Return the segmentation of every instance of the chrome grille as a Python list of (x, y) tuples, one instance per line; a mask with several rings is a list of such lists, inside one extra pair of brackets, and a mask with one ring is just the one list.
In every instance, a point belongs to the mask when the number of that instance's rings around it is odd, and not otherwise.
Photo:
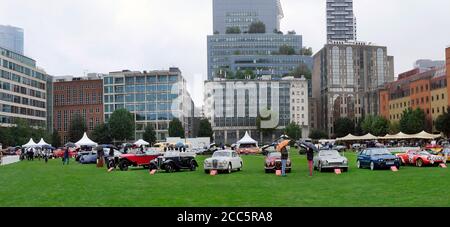
[(218, 166), (218, 160), (213, 160), (213, 168), (217, 168)]

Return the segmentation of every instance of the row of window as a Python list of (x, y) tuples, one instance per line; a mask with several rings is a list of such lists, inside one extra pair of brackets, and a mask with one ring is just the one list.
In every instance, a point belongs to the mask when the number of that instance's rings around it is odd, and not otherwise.
[(29, 116), (38, 117), (42, 117), (42, 118), (46, 117), (46, 111), (41, 111), (27, 108), (14, 106), (15, 105), (0, 104), (0, 109), (2, 112), (9, 113), (24, 115)]
[[(433, 114), (437, 113), (438, 114), (443, 113), (441, 114), (446, 113), (446, 107), (444, 106), (440, 108), (431, 108), (431, 113)], [(394, 114), (390, 115), (390, 120), (400, 120), (402, 118), (403, 114)], [(426, 114), (430, 114), (430, 109), (428, 108), (425, 110), (424, 110)], [(442, 113), (441, 111), (442, 109)]]
[(20, 118), (8, 116), (0, 115), (0, 123), (5, 124), (13, 124), (19, 120), (24, 120), (29, 124), (27, 125), (34, 126), (41, 126), (45, 125), (46, 121), (44, 120), (39, 120), (24, 118)]
[[(89, 83), (87, 84), (77, 85), (76, 88), (77, 90), (94, 89), (98, 89), (103, 87), (103, 85), (98, 83)], [(69, 85), (56, 85), (55, 87), (54, 85), (54, 90), (57, 91), (62, 91), (66, 90), (67, 91), (76, 89), (75, 88), (75, 86)]]
[(70, 94), (70, 91), (69, 94), (65, 95), (66, 94), (55, 94), (54, 96), (54, 100), (55, 106), (72, 105), (89, 105), (102, 104), (103, 102), (103, 98), (101, 94), (99, 93), (81, 93), (77, 95), (76, 93)]
[(0, 100), (8, 102), (11, 102), (19, 104), (25, 105), (42, 108), (45, 109), (46, 107), (46, 103), (41, 101), (36, 100), (18, 96), (6, 93), (0, 92)]
[(46, 97), (46, 93), (44, 92), (39, 91), (27, 88), (22, 86), (12, 84), (5, 82), (1, 82), (0, 80), (0, 89), (11, 92), (11, 91), (17, 93), (43, 99), (47, 98)]
[(20, 83), (26, 85), (31, 86), (38, 89), (45, 90), (46, 88), (46, 84), (41, 82), (24, 77), (4, 70), (0, 70), (0, 77), (6, 79)]
[(31, 69), (27, 67), (22, 66), (12, 62), (6, 61), (8, 60), (3, 59), (3, 63), (2, 66), (9, 69), (26, 75), (40, 80), (45, 81), (47, 80), (46, 76), (44, 74), (37, 71)]
[(104, 84), (106, 85), (119, 84), (123, 85), (125, 80), (125, 84), (143, 84), (148, 83), (146, 84), (163, 83), (168, 83), (177, 82), (180, 76), (176, 75), (148, 75), (146, 76), (128, 76), (124, 78), (125, 77), (105, 77), (104, 80)]
[[(417, 105), (427, 103), (429, 103), (429, 97), (427, 96), (425, 97), (421, 97), (420, 99), (418, 98), (415, 100), (408, 101), (408, 105), (406, 102), (402, 103), (390, 104), (389, 108), (392, 109), (399, 108), (405, 108), (410, 106), (411, 105)], [(437, 101), (445, 99), (445, 95), (443, 92), (441, 95), (431, 96), (431, 100), (432, 102), (436, 100)]]

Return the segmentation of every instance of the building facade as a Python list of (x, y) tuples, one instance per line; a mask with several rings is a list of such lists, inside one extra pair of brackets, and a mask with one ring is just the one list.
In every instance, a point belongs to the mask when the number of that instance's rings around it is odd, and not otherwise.
[[(216, 35), (208, 36), (208, 79), (211, 80), (218, 77), (226, 77), (225, 72), (230, 72), (235, 76), (239, 71), (243, 73), (247, 70), (251, 70), (257, 77), (264, 75), (271, 75), (275, 77), (282, 77), (288, 74), (294, 70), (301, 64), (306, 64), (311, 70), (312, 66), (312, 57), (306, 56), (300, 54), (302, 47), (302, 36), (291, 34), (285, 35), (272, 33), (270, 34), (236, 34)], [(291, 47), (295, 53), (290, 55), (280, 54), (279, 51), (281, 46)]]
[(238, 27), (241, 32), (247, 32), (251, 23), (261, 21), (266, 25), (266, 30), (271, 32), (274, 30), (280, 31), (280, 21), (283, 17), (283, 13), (280, 0), (213, 0), (213, 26), (215, 34), (225, 34), (228, 28)]
[(309, 135), (308, 108), (308, 83), (305, 78), (297, 79), (290, 77), (283, 78), (282, 80), (274, 80), (268, 76), (257, 80), (223, 80), (205, 81), (205, 116), (211, 121), (216, 143), (233, 144), (243, 137), (247, 131), (256, 140), (262, 143), (270, 143), (277, 137), (283, 134), (285, 128), (289, 123), (294, 122), (298, 124), (302, 127), (302, 134), (305, 139)]
[(344, 42), (357, 40), (356, 19), (353, 12), (353, 0), (326, 0), (327, 30), (327, 41), (344, 41)]
[(316, 118), (310, 123), (315, 125), (317, 129), (325, 130), (330, 135), (334, 134), (333, 126), (335, 121), (339, 118), (347, 117), (358, 121), (368, 115), (377, 115), (379, 112), (379, 88), (383, 87), (385, 83), (394, 81), (393, 57), (387, 56), (387, 47), (371, 45), (361, 42), (332, 42), (325, 45), (314, 57), (313, 82), (313, 99), (316, 103), (314, 108), (317, 112), (313, 114)]
[(45, 71), (36, 66), (36, 61), (23, 55), (11, 51), (0, 47), (0, 125), (7, 127), (13, 126), (17, 120), (25, 120), (31, 126), (46, 128), (47, 118), (47, 82), (49, 77)]
[[(53, 95), (54, 99), (53, 108), (53, 127), (58, 133), (61, 138), (61, 144), (69, 143), (69, 134), (72, 119), (77, 115), (82, 117), (85, 121), (88, 134), (92, 132), (96, 126), (104, 123), (103, 104), (103, 81), (98, 75), (93, 75), (86, 77), (55, 77), (53, 85)], [(78, 142), (76, 141), (70, 141), (71, 142)]]
[(187, 90), (187, 86), (186, 81), (181, 72), (178, 68), (170, 68), (169, 70), (159, 71), (148, 71), (141, 72), (125, 70), (120, 72), (112, 72), (105, 76), (103, 81), (104, 91), (104, 116), (106, 123), (114, 111), (120, 109), (126, 109), (135, 115), (136, 127), (135, 139), (142, 138), (146, 125), (152, 125), (155, 130), (158, 140), (164, 140), (169, 137), (168, 130), (170, 121), (177, 117), (182, 122), (186, 136), (192, 136), (193, 126), (194, 104), (190, 95)]
[(24, 33), (23, 29), (11, 26), (0, 25), (0, 47), (4, 48), (13, 52), (20, 54), (20, 55), (24, 55)]

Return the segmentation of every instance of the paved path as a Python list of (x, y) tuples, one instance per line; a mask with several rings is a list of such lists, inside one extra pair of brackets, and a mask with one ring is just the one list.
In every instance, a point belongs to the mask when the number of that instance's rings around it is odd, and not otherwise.
[(15, 163), (20, 161), (20, 157), (18, 156), (3, 156), (1, 165), (6, 165)]

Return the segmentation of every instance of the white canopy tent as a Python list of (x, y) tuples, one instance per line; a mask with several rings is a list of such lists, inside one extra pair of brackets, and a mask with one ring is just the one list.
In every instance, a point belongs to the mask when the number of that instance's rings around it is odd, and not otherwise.
[(376, 140), (379, 138), (369, 133), (363, 136), (359, 137), (358, 136), (358, 140)]
[(94, 142), (90, 139), (88, 137), (86, 132), (85, 132), (81, 140), (76, 143), (75, 144), (79, 146), (97, 146), (98, 144)]
[(44, 146), (51, 146), (51, 145), (45, 142), (43, 138), (42, 137), (40, 141), (37, 145), (41, 147)]
[(438, 135), (428, 133), (424, 131), (421, 132), (412, 136), (417, 139), (436, 139), (442, 136), (437, 134)]
[(358, 140), (359, 137), (355, 136), (351, 134), (349, 134), (346, 136), (341, 138), (337, 138), (336, 141), (354, 141)]
[(34, 142), (35, 141), (31, 138), (29, 142), (21, 147), (23, 147), (26, 148), (39, 146)]
[(237, 142), (238, 145), (245, 144), (256, 144), (256, 146), (258, 146), (258, 142), (256, 140), (252, 139), (248, 133), (247, 131), (244, 136), (241, 140)]
[(151, 144), (147, 142), (142, 139), (139, 140), (134, 143), (134, 145), (139, 146), (139, 147), (143, 145), (143, 146), (147, 146)]

